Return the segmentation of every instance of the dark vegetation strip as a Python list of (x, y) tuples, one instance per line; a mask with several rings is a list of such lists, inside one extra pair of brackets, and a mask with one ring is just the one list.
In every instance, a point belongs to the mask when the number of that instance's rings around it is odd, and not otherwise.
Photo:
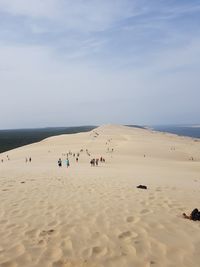
[(46, 138), (53, 136), (65, 134), (72, 134), (81, 132), (85, 132), (93, 130), (97, 126), (80, 126), (78, 127), (59, 127), (31, 129), (27, 129), (7, 130), (0, 130), (0, 153), (10, 150), (15, 148), (33, 143), (38, 142)]

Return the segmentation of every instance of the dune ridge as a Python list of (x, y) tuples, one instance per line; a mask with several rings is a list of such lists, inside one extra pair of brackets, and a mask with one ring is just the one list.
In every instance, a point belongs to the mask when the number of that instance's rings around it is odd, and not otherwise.
[[(157, 132), (150, 130), (117, 125), (104, 125), (89, 132), (51, 137), (40, 142), (15, 149), (0, 155), (0, 178), (0, 266), (5, 267), (126, 267), (134, 266), (139, 267), (161, 266), (166, 267), (199, 267), (200, 259), (200, 222), (195, 222), (183, 219), (181, 215), (184, 211), (188, 213), (200, 203), (200, 141), (196, 139)], [(90, 159), (104, 157), (105, 163), (99, 161), (99, 166), (90, 167)], [(69, 151), (73, 154), (69, 155), (70, 167), (66, 167), (65, 160)], [(147, 191), (135, 187), (140, 184), (147, 185)], [(57, 166), (57, 162), (60, 157), (63, 161), (62, 169)], [(80, 155), (77, 163), (73, 153)], [(32, 161), (26, 163), (25, 159), (30, 157)]]

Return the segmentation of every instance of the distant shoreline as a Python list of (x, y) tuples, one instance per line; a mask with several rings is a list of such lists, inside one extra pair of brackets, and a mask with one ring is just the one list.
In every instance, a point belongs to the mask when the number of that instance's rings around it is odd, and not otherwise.
[[(93, 130), (98, 126), (76, 126), (74, 127), (52, 127), (40, 128), (18, 129), (4, 130), (0, 130), (0, 154), (10, 150), (27, 145), (34, 143), (39, 142), (49, 137), (56, 136), (64, 134), (73, 134), (83, 132), (87, 132)], [(129, 125), (125, 125), (125, 126), (138, 128), (141, 129), (151, 130), (159, 132), (175, 134), (179, 136), (194, 138), (200, 138), (200, 125), (183, 126), (177, 125), (173, 125), (149, 126)]]

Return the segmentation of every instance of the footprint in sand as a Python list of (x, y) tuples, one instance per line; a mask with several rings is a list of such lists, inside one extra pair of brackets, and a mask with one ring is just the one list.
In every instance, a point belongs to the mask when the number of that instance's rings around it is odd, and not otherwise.
[(138, 236), (138, 234), (134, 232), (128, 231), (124, 231), (126, 232), (123, 232), (120, 234), (118, 236), (119, 239), (124, 240), (128, 238), (134, 238)]
[(126, 221), (130, 223), (133, 222), (135, 221), (133, 220), (135, 220), (133, 216), (128, 216), (130, 217), (127, 217)]
[(54, 233), (56, 231), (53, 229), (52, 229), (45, 231), (44, 229), (40, 234), (40, 236), (48, 236)]
[(131, 232), (129, 231), (125, 231), (127, 232), (123, 232), (117, 237), (120, 239), (124, 239), (130, 237), (131, 237)]
[(134, 222), (132, 223), (136, 223), (140, 221), (140, 219), (141, 218), (137, 217), (130, 216), (126, 218), (126, 222), (130, 223)]
[(103, 247), (105, 248), (102, 247), (96, 246), (92, 248), (92, 254), (96, 256), (102, 256), (106, 255), (107, 251), (107, 248)]
[(142, 214), (146, 214), (152, 212), (148, 209), (143, 209), (143, 211), (142, 209), (140, 213)]
[(56, 230), (52, 229), (45, 231), (40, 232), (39, 230), (35, 229), (28, 231), (25, 233), (28, 238), (32, 240), (33, 243), (38, 243), (36, 244), (42, 245), (49, 241), (50, 235), (52, 235), (55, 231)]
[(38, 241), (38, 245), (44, 245), (45, 243), (46, 242), (42, 239)]

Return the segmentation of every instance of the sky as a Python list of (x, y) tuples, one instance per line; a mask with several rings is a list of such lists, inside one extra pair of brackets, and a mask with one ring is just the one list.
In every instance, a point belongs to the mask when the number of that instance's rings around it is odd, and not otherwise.
[(45, 127), (52, 126), (98, 125), (110, 123), (117, 124), (133, 124), (144, 125), (167, 124), (200, 124), (200, 0), (81, 0), (0, 0), (0, 94), (1, 98), (0, 111), (0, 129)]

